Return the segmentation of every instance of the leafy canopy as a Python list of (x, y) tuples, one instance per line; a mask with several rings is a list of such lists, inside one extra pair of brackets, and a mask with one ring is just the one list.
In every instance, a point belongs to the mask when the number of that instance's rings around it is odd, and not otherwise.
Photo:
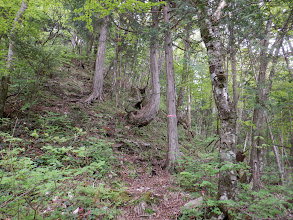
[(135, 0), (128, 0), (124, 1), (120, 0), (113, 0), (115, 1), (109, 0), (86, 0), (86, 1), (82, 8), (76, 9), (74, 12), (82, 14), (78, 17), (74, 19), (77, 20), (81, 20), (86, 22), (87, 23), (86, 27), (93, 33), (92, 16), (94, 13), (98, 13), (101, 18), (110, 15), (112, 12), (117, 11), (120, 13), (125, 13), (126, 11), (135, 12), (133, 11), (141, 12), (145, 12), (149, 10), (153, 6), (158, 6), (166, 3), (163, 1), (164, 2), (155, 3), (147, 1), (148, 2), (143, 2)]

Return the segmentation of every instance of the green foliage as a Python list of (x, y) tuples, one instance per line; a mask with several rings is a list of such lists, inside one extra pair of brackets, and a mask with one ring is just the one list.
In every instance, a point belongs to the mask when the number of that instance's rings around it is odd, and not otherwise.
[(188, 157), (184, 159), (181, 163), (185, 169), (183, 172), (179, 173), (177, 177), (179, 185), (184, 188), (192, 192), (194, 192), (197, 194), (204, 190), (206, 195), (215, 195), (217, 187), (217, 179), (216, 177), (219, 171), (218, 167), (218, 163), (216, 159), (217, 154), (212, 154), (205, 154), (199, 155), (199, 158)]
[(86, 27), (93, 33), (92, 18), (93, 13), (98, 13), (100, 17), (101, 18), (109, 15), (114, 12), (112, 11), (117, 11), (120, 13), (124, 13), (127, 11), (132, 12), (136, 11), (141, 12), (145, 12), (149, 10), (152, 6), (156, 6), (160, 5), (165, 3), (164, 2), (154, 3), (149, 1), (147, 2), (143, 2), (135, 0), (128, 0), (124, 1), (118, 0), (112, 1), (108, 0), (96, 1), (86, 0), (86, 1), (82, 8), (76, 9), (74, 12), (79, 13), (83, 12), (84, 14), (74, 19), (75, 20), (80, 20), (85, 21), (87, 25)]
[[(39, 216), (58, 216), (64, 220), (67, 216), (72, 216), (75, 207), (93, 208), (95, 203), (92, 198), (96, 195), (105, 201), (105, 205), (110, 207), (106, 200), (117, 194), (108, 189), (104, 188), (102, 184), (97, 187), (89, 187), (89, 182), (94, 178), (97, 180), (106, 175), (111, 170), (115, 162), (111, 148), (111, 143), (106, 141), (94, 138), (84, 139), (85, 132), (81, 129), (72, 127), (72, 123), (67, 116), (57, 114), (50, 112), (46, 112), (36, 119), (35, 127), (40, 127), (33, 130), (26, 128), (27, 136), (31, 138), (28, 143), (21, 138), (17, 138), (8, 132), (0, 132), (0, 137), (4, 142), (1, 151), (1, 155), (0, 166), (1, 170), (0, 189), (0, 217), (2, 218), (10, 216), (14, 218), (18, 215), (25, 215), (27, 220)], [(107, 211), (104, 210), (102, 216), (112, 216), (115, 210)], [(96, 215), (94, 211), (90, 215), (94, 218), (102, 215)], [(30, 155), (29, 153), (24, 154), (25, 151), (31, 151)], [(3, 125), (9, 121), (3, 120)], [(40, 148), (40, 143), (46, 144)], [(68, 197), (68, 193), (73, 196)], [(66, 213), (63, 217), (61, 213)]]
[[(249, 168), (245, 163), (233, 164), (228, 163), (218, 168), (219, 165), (216, 159), (218, 154), (199, 154), (196, 158), (192, 157), (187, 157), (180, 163), (184, 165), (184, 170), (176, 176), (179, 185), (186, 190), (192, 192), (192, 195), (195, 199), (202, 195), (203, 199), (200, 206), (192, 209), (187, 207), (182, 207), (182, 215), (179, 219), (185, 219), (200, 218), (209, 219), (222, 213), (218, 208), (220, 204), (224, 205), (229, 208), (231, 216), (235, 219), (256, 218), (254, 219), (287, 218), (289, 214), (287, 208), (292, 206), (289, 201), (292, 196), (292, 185), (283, 186), (271, 185), (278, 183), (279, 179), (277, 172), (277, 167), (274, 168), (275, 175), (264, 175), (262, 179), (268, 185), (258, 192), (252, 190), (250, 184), (238, 184), (239, 192), (238, 196), (239, 200), (237, 202), (228, 200), (226, 201), (217, 201), (217, 177), (220, 171), (228, 171), (232, 169), (239, 172), (241, 175), (245, 172), (249, 175)], [(271, 173), (271, 170), (266, 170), (266, 173)]]
[(286, 201), (292, 197), (292, 187), (290, 190), (290, 187), (274, 186), (263, 189), (261, 189), (258, 193), (250, 189), (249, 185), (241, 184), (239, 196), (239, 202), (234, 205), (239, 212), (235, 215), (235, 219), (241, 219), (249, 217), (256, 218), (265, 219), (274, 218), (272, 219), (281, 218), (285, 218), (288, 214), (285, 207), (291, 206), (292, 205)]
[[(141, 128), (126, 128), (123, 119), (113, 116), (117, 110), (111, 101), (94, 107), (86, 107), (91, 113), (86, 115), (78, 105), (63, 114), (47, 111), (33, 111), (37, 107), (43, 107), (41, 101), (52, 107), (56, 98), (41, 88), (51, 86), (52, 82), (58, 84), (62, 77), (71, 79), (73, 67), (81, 84), (88, 86), (95, 55), (84, 56), (86, 49), (97, 48), (96, 42), (102, 17), (111, 15), (105, 66), (109, 66), (115, 57), (115, 52), (119, 51), (117, 63), (118, 73), (120, 104), (124, 107), (128, 92), (128, 85), (135, 86), (145, 85), (149, 79), (149, 36), (157, 35), (160, 50), (162, 50), (163, 33), (166, 28), (161, 19), (158, 30), (150, 28), (150, 6), (164, 4), (164, 2), (125, 0), (108, 1), (77, 0), (59, 1), (30, 0), (28, 8), (19, 23), (13, 22), (23, 0), (0, 0), (0, 75), (10, 75), (8, 106), (5, 110), (11, 119), (16, 115), (18, 120), (0, 119), (0, 219), (11, 218), (35, 219), (39, 218), (54, 219), (113, 219), (122, 212), (118, 208), (128, 202), (134, 203), (144, 201), (150, 205), (158, 202), (150, 193), (146, 193), (136, 202), (123, 188), (123, 183), (112, 183), (113, 172), (118, 166), (107, 133), (103, 128), (108, 122), (115, 127), (115, 142), (125, 141), (125, 137), (129, 135), (151, 142), (152, 150), (144, 150), (130, 142), (124, 153), (134, 154), (146, 161), (156, 164), (165, 157), (166, 129), (166, 119), (165, 74), (160, 74), (162, 92), (159, 115), (151, 125)], [(267, 150), (267, 164), (261, 180), (264, 186), (259, 192), (252, 191), (250, 186), (245, 184), (239, 185), (239, 200), (236, 204), (232, 201), (218, 202), (216, 197), (219, 173), (231, 171), (248, 172), (246, 163), (234, 164), (227, 163), (220, 166), (217, 153), (205, 153), (216, 151), (218, 138), (217, 129), (221, 126), (214, 113), (214, 105), (207, 55), (197, 28), (197, 6), (188, 5), (189, 1), (176, 1), (172, 4), (173, 42), (180, 47), (184, 47), (185, 25), (191, 26), (190, 49), (187, 79), (183, 82), (182, 75), (187, 60), (183, 59), (184, 52), (178, 48), (174, 50), (175, 78), (176, 84), (191, 92), (193, 138), (186, 139), (186, 129), (180, 128), (179, 139), (184, 156), (178, 169), (177, 178), (179, 186), (196, 198), (203, 196), (202, 205), (195, 209), (183, 209), (181, 219), (207, 219), (219, 214), (219, 204), (230, 207), (232, 219), (264, 219), (289, 218), (288, 210), (292, 210), (292, 206), (288, 200), (292, 198), (292, 185), (286, 185), (291, 176), (286, 172), (286, 184), (281, 187), (275, 158), (270, 147), (272, 142), (267, 131), (252, 138), (265, 141), (257, 150)], [(236, 1), (228, 2), (227, 11), (236, 12), (222, 18), (220, 31), (224, 36), (221, 41), (225, 63), (225, 74), (231, 72), (229, 36), (229, 26), (234, 27), (234, 32), (237, 60), (237, 76), (239, 99), (239, 120), (238, 149), (242, 151), (244, 144), (249, 150), (250, 140), (244, 136), (249, 136), (251, 128), (255, 128), (253, 121), (253, 109), (266, 109), (275, 139), (275, 144), (282, 147), (282, 162), (287, 170), (288, 151), (290, 144), (292, 125), (292, 76), (281, 54), (287, 55), (289, 68), (292, 61), (290, 43), (292, 31), (288, 30), (284, 45), (285, 51), (280, 53), (272, 88), (267, 101), (256, 105), (257, 85), (256, 80), (262, 58), (258, 52), (262, 49), (268, 17), (272, 15), (273, 26), (269, 43), (273, 41), (290, 12), (291, 1), (272, 0), (257, 4), (249, 4), (245, 1)], [(134, 179), (140, 176), (136, 164), (128, 161), (124, 163), (128, 170), (128, 175)], [(11, 70), (7, 70), (8, 44), (13, 43), (15, 53)], [(109, 93), (113, 84), (113, 69), (110, 65), (106, 80)], [(71, 52), (70, 42), (76, 34), (80, 41), (75, 53)], [(80, 97), (88, 92), (77, 88), (76, 97)], [(156, 210), (152, 207), (147, 207), (145, 212), (152, 215)], [(96, 117), (95, 125), (89, 124), (88, 117)], [(185, 94), (184, 104), (180, 110), (185, 111), (187, 102)], [(232, 80), (228, 79), (230, 96), (232, 89)], [(78, 69), (82, 65), (86, 74), (82, 75)], [(144, 172), (151, 173), (152, 169), (150, 165)], [(272, 65), (268, 62), (267, 74)], [(14, 33), (9, 35), (15, 24)], [(67, 74), (62, 74), (68, 66)], [(116, 28), (116, 24), (125, 29)], [(90, 44), (91, 38), (95, 44)], [(65, 110), (57, 108), (61, 112)]]

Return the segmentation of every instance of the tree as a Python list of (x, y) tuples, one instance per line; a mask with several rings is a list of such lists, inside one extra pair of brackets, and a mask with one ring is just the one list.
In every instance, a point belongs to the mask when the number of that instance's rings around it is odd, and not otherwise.
[[(255, 126), (252, 130), (252, 134), (251, 138), (252, 146), (250, 161), (250, 165), (252, 169), (253, 185), (254, 190), (260, 190), (260, 184), (261, 174), (264, 168), (264, 150), (262, 147), (264, 143), (264, 138), (263, 140), (267, 111), (266, 102), (267, 102), (272, 85), (273, 79), (275, 75), (277, 62), (278, 62), (279, 52), (283, 42), (286, 33), (289, 27), (292, 22), (293, 14), (293, 9), (291, 9), (287, 18), (280, 29), (271, 48), (269, 48), (269, 45), (271, 37), (271, 31), (273, 23), (271, 12), (269, 18), (266, 25), (265, 33), (265, 37), (262, 42), (261, 47), (259, 58), (259, 71), (257, 79), (256, 97), (256, 101), (255, 106), (253, 113), (253, 123)], [(267, 80), (267, 70), (271, 60), (271, 69)]]
[(92, 22), (92, 18), (93, 12), (98, 13), (100, 17), (103, 17), (103, 25), (101, 29), (99, 41), (99, 47), (97, 53), (94, 82), (93, 83), (93, 90), (91, 94), (85, 101), (87, 104), (97, 99), (101, 101), (103, 100), (103, 74), (105, 56), (105, 52), (107, 35), (107, 25), (109, 17), (113, 11), (123, 12), (127, 10), (133, 11), (135, 8), (139, 11), (144, 11), (148, 9), (153, 6), (159, 5), (161, 3), (144, 2), (129, 0), (124, 2), (107, 0), (103, 2), (86, 0), (84, 7), (77, 10), (78, 13), (84, 11), (84, 15), (76, 19), (78, 19), (86, 21), (88, 29), (92, 31), (93, 29)]
[(7, 69), (6, 73), (3, 74), (1, 79), (0, 96), (0, 117), (3, 117), (4, 111), (5, 106), (8, 94), (10, 74), (13, 62), (14, 51), (13, 46), (14, 48), (14, 41), (17, 33), (16, 29), (16, 25), (21, 22), (21, 19), (24, 13), (27, 8), (28, 0), (23, 0), (21, 6), (19, 10), (15, 16), (12, 28), (10, 32), (8, 53), (7, 58)]
[(103, 74), (105, 57), (107, 34), (108, 16), (103, 17), (103, 24), (101, 28), (99, 40), (99, 44), (97, 52), (95, 67), (95, 74), (93, 84), (93, 90), (91, 94), (85, 101), (86, 103), (90, 103), (93, 101), (97, 99), (101, 101), (103, 100), (103, 82), (104, 78)]
[(146, 104), (142, 103), (143, 105), (141, 109), (139, 111), (135, 112), (130, 112), (128, 121), (132, 124), (134, 124), (140, 127), (140, 126), (144, 126), (150, 123), (156, 116), (159, 110), (160, 98), (160, 84), (159, 77), (158, 60), (157, 55), (158, 39), (157, 35), (158, 29), (158, 23), (159, 15), (158, 8), (154, 6), (151, 11), (152, 13), (152, 28), (150, 42), (150, 69), (152, 77), (152, 87), (150, 96), (147, 99)]
[[(231, 166), (236, 163), (236, 154), (235, 150), (236, 136), (236, 114), (228, 93), (227, 76), (224, 71), (223, 65), (224, 67), (220, 38), (219, 27), (222, 11), (227, 4), (225, 0), (221, 0), (217, 5), (217, 9), (210, 13), (211, 10), (205, 6), (204, 2), (201, 2), (202, 6), (200, 13), (199, 23), (201, 35), (206, 47), (208, 56), (209, 68), (214, 97), (218, 112), (221, 124), (220, 139), (220, 166), (222, 167), (228, 164), (232, 168), (220, 170), (218, 189), (218, 199), (222, 201), (229, 200), (237, 200), (237, 196), (238, 192), (236, 171)], [(228, 209), (224, 205), (220, 205), (221, 210), (228, 216)]]
[(184, 39), (184, 54), (183, 67), (182, 80), (181, 84), (183, 84), (179, 88), (177, 103), (177, 113), (179, 109), (179, 107), (183, 105), (184, 94), (185, 90), (184, 86), (186, 86), (185, 83), (186, 84), (189, 72), (189, 63), (190, 43), (190, 31), (191, 33), (190, 26), (192, 24), (187, 24), (185, 28), (185, 31), (186, 35)]
[(173, 60), (172, 39), (170, 27), (170, 17), (169, 4), (167, 3), (164, 7), (163, 11), (164, 13), (164, 20), (166, 24), (165, 43), (165, 65), (166, 71), (167, 93), (167, 117), (168, 123), (167, 125), (168, 129), (167, 133), (168, 139), (168, 152), (165, 166), (171, 171), (174, 170), (176, 164), (179, 158), (178, 132), (177, 127), (176, 104), (175, 90), (174, 69)]

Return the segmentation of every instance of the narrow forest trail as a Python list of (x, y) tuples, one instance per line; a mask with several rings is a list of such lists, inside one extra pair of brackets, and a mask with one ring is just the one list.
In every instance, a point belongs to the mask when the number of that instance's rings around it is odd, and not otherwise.
[[(161, 220), (177, 219), (181, 214), (181, 209), (184, 204), (191, 200), (190, 195), (182, 190), (176, 182), (175, 177), (170, 174), (167, 170), (162, 169), (162, 165), (164, 158), (164, 153), (165, 143), (165, 136), (164, 132), (166, 124), (162, 120), (159, 115), (155, 120), (156, 122), (152, 124), (152, 129), (136, 128), (128, 125), (124, 117), (117, 119), (116, 112), (109, 103), (105, 102), (102, 104), (95, 104), (92, 106), (82, 106), (83, 111), (91, 118), (92, 129), (99, 124), (105, 131), (109, 141), (113, 142), (113, 149), (117, 158), (120, 162), (120, 165), (117, 177), (119, 182), (124, 186), (128, 197), (126, 202), (121, 206), (122, 214), (116, 219), (123, 220), (156, 219)], [(88, 85), (88, 81), (83, 80), (83, 84), (79, 85), (83, 92)], [(105, 134), (102, 133), (94, 133), (91, 134), (100, 138)], [(67, 106), (71, 101), (66, 100), (63, 106)], [(78, 95), (74, 91), (71, 95), (74, 97)], [(98, 105), (100, 109), (93, 109)], [(98, 112), (102, 117), (97, 117)], [(87, 73), (83, 73), (84, 79)]]
[(126, 174), (125, 175), (122, 180), (128, 186), (126, 190), (134, 201), (137, 201), (133, 204), (129, 203), (123, 207), (124, 214), (120, 219), (130, 220), (147, 219), (154, 219), (163, 220), (176, 219), (181, 213), (181, 208), (190, 198), (188, 194), (180, 191), (172, 175), (170, 175), (168, 171), (164, 170), (158, 165), (150, 167), (148, 163), (140, 160), (139, 156), (132, 156), (126, 155), (121, 159), (132, 163), (136, 163), (137, 170), (136, 171), (137, 176), (134, 178), (129, 178), (129, 171), (126, 166), (122, 173)]

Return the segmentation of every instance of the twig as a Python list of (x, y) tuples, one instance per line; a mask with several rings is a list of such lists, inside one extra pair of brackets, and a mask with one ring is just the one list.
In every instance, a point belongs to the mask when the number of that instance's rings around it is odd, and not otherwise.
[(18, 199), (24, 196), (34, 190), (32, 190), (32, 189), (22, 194), (16, 198), (11, 201), (10, 200), (16, 196), (15, 194), (9, 199), (1, 204), (0, 207), (0, 209), (8, 205)]
[[(12, 137), (13, 139), (14, 135), (16, 127), (18, 120), (18, 118), (16, 118), (16, 120), (13, 130)], [(12, 145), (12, 141), (11, 139), (9, 146), (9, 152), (10, 150)]]
[(14, 96), (18, 96), (23, 90), (24, 89), (28, 86), (28, 84), (26, 85), (16, 93), (8, 95), (7, 98), (8, 99), (10, 97)]

